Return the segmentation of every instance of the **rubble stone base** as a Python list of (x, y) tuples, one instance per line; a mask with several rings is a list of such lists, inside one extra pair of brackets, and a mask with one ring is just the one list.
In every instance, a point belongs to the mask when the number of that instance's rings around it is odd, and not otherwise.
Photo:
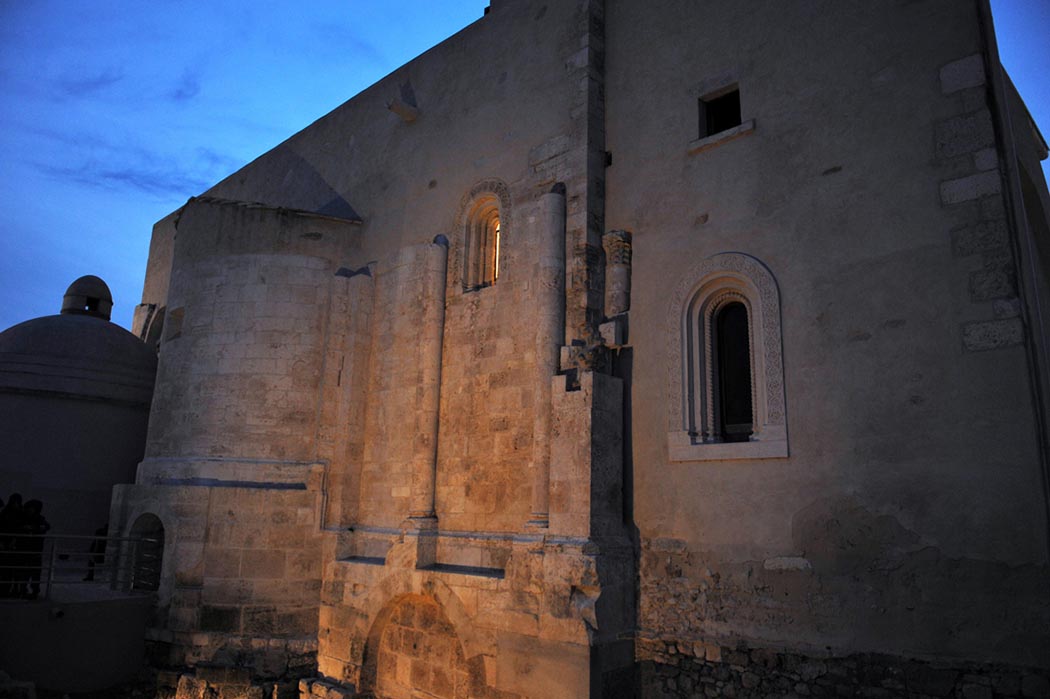
[(193, 674), (186, 674), (170, 671), (162, 671), (158, 673), (156, 699), (299, 699), (299, 680), (287, 680), (252, 682), (250, 671), (245, 668), (209, 666), (198, 666)]
[(743, 646), (727, 647), (709, 643), (682, 644), (647, 641), (639, 645), (639, 655), (649, 656), (638, 667), (639, 696), (643, 699), (664, 699), (672, 697), (724, 697), (740, 699), (776, 697), (834, 697), (911, 698), (950, 697), (954, 699), (998, 699), (1002, 697), (1050, 697), (1050, 670), (996, 665), (933, 663), (878, 654), (859, 654), (842, 657), (811, 657)]

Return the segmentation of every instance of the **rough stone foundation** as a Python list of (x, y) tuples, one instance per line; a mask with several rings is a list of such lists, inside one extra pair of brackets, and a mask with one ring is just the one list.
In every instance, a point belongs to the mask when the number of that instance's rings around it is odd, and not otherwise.
[[(157, 674), (155, 699), (299, 699), (301, 681), (285, 679), (279, 681), (253, 682), (250, 671), (245, 668), (209, 666), (198, 666), (192, 674), (169, 671), (162, 671)], [(325, 699), (343, 699), (335, 693)]]
[(964, 699), (997, 699), (1001, 697), (1050, 697), (1050, 674), (1043, 670), (999, 665), (951, 664), (927, 662), (871, 653), (819, 658), (744, 646), (729, 647), (707, 643), (670, 643), (639, 639), (637, 647), (641, 661), (638, 668), (639, 698), (660, 699), (672, 697), (724, 697), (741, 699), (779, 697), (868, 697), (879, 698), (906, 697), (914, 699), (945, 697)]

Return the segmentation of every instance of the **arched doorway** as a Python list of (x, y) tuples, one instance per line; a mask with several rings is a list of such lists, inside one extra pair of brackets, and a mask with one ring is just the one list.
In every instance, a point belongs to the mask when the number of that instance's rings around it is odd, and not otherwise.
[(165, 532), (161, 520), (155, 515), (147, 513), (137, 518), (131, 528), (128, 536), (141, 540), (133, 544), (134, 558), (132, 578), (132, 589), (140, 591), (158, 591), (160, 584), (163, 559)]
[(421, 695), (438, 699), (466, 699), (471, 696), (471, 674), (464, 656), (462, 645), (451, 623), (439, 605), (431, 597), (420, 595), (405, 595), (392, 601), (380, 614), (369, 636), (362, 675), (362, 688), (377, 699), (415, 699)]

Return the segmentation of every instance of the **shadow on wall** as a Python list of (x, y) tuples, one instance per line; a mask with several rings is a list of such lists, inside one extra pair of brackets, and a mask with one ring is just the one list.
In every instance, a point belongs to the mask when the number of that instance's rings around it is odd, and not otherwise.
[[(985, 612), (1004, 596), (1020, 600), (1045, 600), (1046, 565), (1010, 566), (1002, 562), (950, 557), (891, 516), (874, 512), (853, 496), (831, 495), (816, 500), (796, 514), (791, 525), (794, 544), (801, 555), (758, 560), (729, 561), (713, 551), (689, 551), (685, 541), (661, 538), (642, 543), (643, 593), (639, 613), (645, 627), (664, 629), (668, 637), (703, 637), (730, 620), (742, 638), (760, 646), (776, 644), (776, 638), (792, 636), (797, 648), (825, 646), (830, 638), (842, 639), (834, 653), (881, 652), (895, 628), (911, 628), (910, 652), (933, 657), (964, 656), (963, 649), (985, 642), (986, 656), (981, 661), (1044, 668), (1050, 640), (1050, 608), (1043, 604), (1006, 610), (990, 619)], [(695, 610), (690, 616), (675, 611), (688, 605)]]
[[(206, 195), (262, 203), (269, 206), (300, 210), (352, 221), (361, 221), (360, 217), (348, 200), (335, 190), (317, 169), (285, 143), (267, 154), (265, 167), (258, 170), (266, 173), (264, 180), (258, 182), (252, 177), (253, 168), (249, 167), (246, 174), (235, 174), (204, 193)], [(250, 196), (244, 195), (248, 191), (252, 192)]]

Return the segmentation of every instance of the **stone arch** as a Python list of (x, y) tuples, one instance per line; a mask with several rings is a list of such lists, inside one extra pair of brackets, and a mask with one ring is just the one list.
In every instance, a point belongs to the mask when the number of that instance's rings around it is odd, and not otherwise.
[(493, 221), (498, 223), (499, 231), (498, 240), (503, 241), (492, 265), (505, 266), (500, 260), (506, 260), (506, 243), (513, 231), (513, 211), (509, 187), (502, 180), (491, 178), (476, 183), (462, 198), (453, 224), (450, 254), (450, 284), (464, 292), (490, 285), (495, 281), (494, 269), (484, 260), (488, 257), (485, 252), (492, 244)]
[[(486, 655), (495, 655), (495, 641), (476, 629), (472, 619), (459, 597), (448, 585), (439, 579), (430, 577), (426, 580), (421, 572), (407, 570), (387, 576), (372, 588), (358, 607), (367, 613), (358, 618), (353, 628), (349, 658), (358, 666), (362, 668), (367, 638), (391, 600), (408, 595), (425, 595), (433, 598), (453, 625), (463, 646), (466, 657), (471, 660)], [(486, 681), (494, 679), (486, 676)]]
[(409, 596), (425, 596), (434, 599), (452, 625), (459, 640), (473, 681), (477, 682), (475, 689), (492, 686), (496, 678), (490, 675), (492, 665), (485, 662), (485, 656), (496, 657), (496, 642), (492, 632), (475, 626), (472, 617), (455, 591), (440, 579), (415, 570), (403, 570), (391, 574), (376, 583), (355, 607), (365, 613), (357, 616), (352, 628), (348, 658), (359, 674), (357, 686), (362, 686), (360, 678), (366, 666), (366, 655), (373, 632), (381, 627), (390, 610), (392, 601)]
[(360, 690), (378, 699), (414, 699), (420, 695), (440, 699), (465, 699), (476, 696), (485, 684), (483, 660), (480, 655), (468, 660), (456, 629), (437, 600), (430, 594), (405, 593), (391, 599), (375, 617), (364, 644), (360, 682)]

